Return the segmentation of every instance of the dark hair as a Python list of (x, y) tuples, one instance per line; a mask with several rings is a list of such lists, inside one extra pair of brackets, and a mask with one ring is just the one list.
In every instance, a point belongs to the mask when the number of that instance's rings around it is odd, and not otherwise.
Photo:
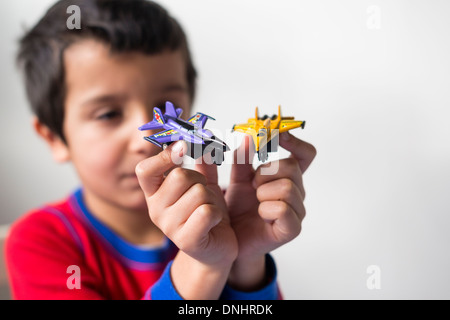
[[(112, 53), (117, 53), (135, 51), (147, 54), (157, 54), (167, 49), (172, 50), (181, 49), (184, 54), (186, 62), (186, 71), (191, 99), (194, 99), (196, 73), (189, 50), (186, 37), (181, 27), (174, 18), (170, 16), (166, 10), (154, 2), (145, 0), (61, 0), (52, 6), (38, 23), (24, 35), (20, 42), (20, 48), (16, 59), (24, 72), (27, 95), (33, 111), (41, 123), (45, 124), (65, 142), (65, 138), (63, 134), (64, 102), (66, 92), (64, 62), (63, 58), (64, 50), (74, 43), (82, 39), (92, 38), (110, 45)], [(70, 5), (76, 5), (80, 8), (81, 16), (81, 29), (70, 30), (67, 26), (67, 21), (70, 16), (66, 11)]]

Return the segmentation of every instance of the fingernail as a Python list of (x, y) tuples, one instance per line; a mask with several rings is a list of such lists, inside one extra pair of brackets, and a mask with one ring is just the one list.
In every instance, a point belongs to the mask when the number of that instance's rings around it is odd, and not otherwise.
[(173, 146), (171, 152), (173, 154), (175, 154), (181, 157), (183, 156), (184, 146), (183, 147), (184, 143), (183, 141), (177, 141)]

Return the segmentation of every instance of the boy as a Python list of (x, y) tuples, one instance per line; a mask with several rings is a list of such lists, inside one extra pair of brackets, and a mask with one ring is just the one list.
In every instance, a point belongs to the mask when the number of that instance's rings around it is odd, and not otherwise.
[[(20, 299), (273, 299), (279, 298), (274, 261), (267, 253), (298, 236), (304, 216), (302, 174), (314, 158), (315, 148), (287, 134), (281, 137), (281, 146), (292, 152), (291, 158), (279, 161), (279, 170), (274, 176), (261, 175), (261, 167), (255, 172), (250, 163), (233, 165), (229, 186), (225, 194), (218, 187), (216, 166), (198, 163), (193, 171), (175, 165), (186, 152), (186, 144), (181, 140), (163, 151), (142, 139), (137, 127), (151, 120), (153, 108), (169, 100), (189, 114), (194, 96), (196, 74), (182, 28), (158, 4), (142, 0), (99, 0), (79, 1), (69, 0), (56, 3), (22, 40), (18, 59), (24, 68), (27, 93), (35, 115), (34, 124), (36, 131), (48, 144), (55, 160), (59, 162), (72, 161), (83, 186), (66, 200), (37, 209), (20, 219), (12, 228), (5, 248), (13, 297)], [(77, 4), (81, 10), (81, 29), (68, 30), (66, 26), (67, 8)], [(247, 137), (235, 154), (235, 158), (253, 149)]]

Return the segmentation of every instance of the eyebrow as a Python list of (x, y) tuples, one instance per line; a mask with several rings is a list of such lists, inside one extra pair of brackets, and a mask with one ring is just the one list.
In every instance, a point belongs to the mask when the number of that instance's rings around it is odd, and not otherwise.
[(114, 94), (104, 94), (106, 95), (94, 96), (96, 97), (86, 99), (82, 104), (83, 105), (100, 104), (104, 103), (108, 103), (122, 101), (126, 100), (126, 96), (122, 95)]
[[(99, 104), (123, 102), (127, 99), (127, 96), (122, 94), (106, 94), (102, 95), (96, 96), (89, 98), (82, 102), (82, 106), (88, 105)], [(176, 91), (183, 92), (187, 92), (188, 88), (187, 87), (180, 84), (172, 84), (162, 88), (161, 92), (165, 94), (171, 92), (178, 92)]]
[(173, 84), (163, 87), (162, 92), (167, 93), (167, 92), (176, 91), (180, 91), (185, 92), (189, 89), (187, 87), (180, 84)]

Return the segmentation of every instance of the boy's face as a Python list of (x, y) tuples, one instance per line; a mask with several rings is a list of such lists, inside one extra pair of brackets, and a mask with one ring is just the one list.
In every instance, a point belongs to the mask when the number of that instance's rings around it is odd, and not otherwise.
[(190, 113), (190, 99), (186, 77), (186, 67), (181, 51), (168, 51), (155, 55), (147, 55), (140, 53), (111, 54), (108, 46), (93, 40), (86, 40), (75, 44), (67, 49), (65, 53), (66, 87), (65, 114), (63, 130), (67, 143), (67, 158), (73, 162), (83, 185), (85, 196), (93, 202), (129, 210), (146, 210), (146, 203), (135, 174), (135, 167), (141, 160), (159, 153), (161, 149), (144, 140), (143, 136), (152, 133), (138, 131), (138, 127), (152, 120), (153, 107), (163, 105), (167, 100), (184, 109), (184, 117)]

